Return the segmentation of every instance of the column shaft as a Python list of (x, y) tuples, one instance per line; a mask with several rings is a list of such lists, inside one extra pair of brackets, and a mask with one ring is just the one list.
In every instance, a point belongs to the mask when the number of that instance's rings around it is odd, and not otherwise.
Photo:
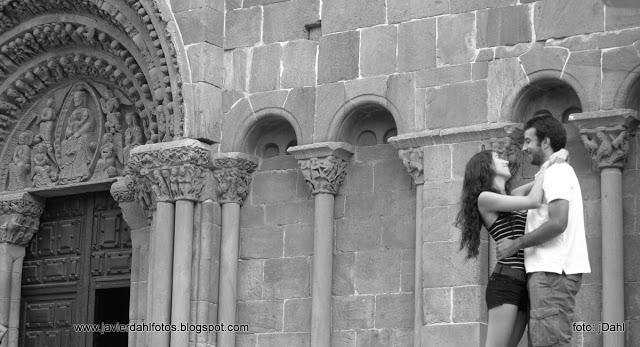
[[(222, 205), (222, 224), (220, 274), (219, 291), (219, 301), (218, 322), (225, 325), (236, 324), (237, 271), (239, 246), (240, 212), (240, 203), (229, 202)], [(218, 333), (217, 342), (218, 346), (232, 347), (235, 346), (235, 332), (223, 331)]]
[(9, 247), (17, 247), (6, 243), (0, 243), (0, 324), (2, 325), (0, 333), (1, 335), (3, 330), (5, 335), (0, 346), (4, 347), (8, 346), (10, 321), (12, 288), (13, 259)]
[[(601, 173), (601, 197), (602, 219), (602, 322), (613, 323), (624, 323), (624, 295), (623, 244), (622, 187), (622, 173), (620, 168), (602, 168)], [(605, 346), (624, 347), (624, 333), (616, 332), (603, 332), (603, 341)]]
[[(175, 216), (174, 203), (168, 202), (158, 201), (154, 219), (155, 229), (152, 233), (152, 248), (151, 277), (150, 290), (151, 294), (149, 300), (151, 315), (149, 318), (149, 323), (164, 324), (171, 324), (172, 292), (174, 225)], [(149, 333), (149, 341), (151, 346), (158, 347), (168, 347), (170, 344), (170, 331), (154, 332)]]
[(316, 347), (329, 347), (331, 344), (331, 336), (332, 276), (333, 242), (334, 195), (329, 193), (317, 193), (315, 197), (314, 242), (312, 297), (312, 321), (311, 346)]
[[(180, 323), (188, 324), (190, 320), (191, 304), (190, 300), (191, 288), (191, 273), (194, 215), (194, 202), (189, 200), (177, 200), (176, 205), (175, 232), (174, 244), (172, 300), (171, 317), (171, 322), (180, 329)], [(189, 341), (189, 331), (176, 331), (171, 333), (171, 346), (187, 346)]]
[(419, 347), (421, 344), (422, 312), (423, 308), (422, 299), (422, 272), (422, 247), (423, 243), (422, 226), (423, 193), (423, 184), (418, 184), (416, 187), (416, 209), (415, 250), (415, 269), (414, 280), (415, 280), (414, 293), (414, 347)]

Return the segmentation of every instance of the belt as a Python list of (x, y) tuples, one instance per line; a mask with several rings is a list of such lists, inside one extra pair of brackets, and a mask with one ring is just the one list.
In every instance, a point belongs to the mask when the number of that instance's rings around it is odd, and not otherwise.
[(517, 280), (524, 281), (526, 282), (526, 272), (522, 269), (518, 269), (499, 263), (498, 262), (494, 268), (493, 273), (502, 274), (502, 275), (510, 277)]

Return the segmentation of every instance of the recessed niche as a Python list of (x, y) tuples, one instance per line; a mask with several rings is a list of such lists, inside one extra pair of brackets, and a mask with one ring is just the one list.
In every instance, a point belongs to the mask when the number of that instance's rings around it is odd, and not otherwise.
[[(576, 171), (584, 170), (588, 171), (588, 163), (584, 159), (584, 148), (581, 142), (578, 129), (568, 120), (572, 113), (582, 113), (582, 104), (577, 94), (573, 88), (564, 81), (550, 79), (532, 83), (523, 90), (514, 109), (513, 118), (516, 122), (524, 122), (538, 115), (545, 114), (551, 114), (563, 123), (567, 132), (567, 148), (570, 153), (572, 165)], [(532, 165), (528, 161), (526, 156), (522, 156), (520, 165), (522, 178), (528, 179), (532, 178), (539, 168)], [(524, 182), (517, 182), (518, 177), (516, 177), (516, 185)]]
[(360, 146), (373, 146), (388, 143), (388, 138), (397, 134), (396, 125), (391, 113), (383, 107), (376, 105), (365, 105), (357, 108), (348, 115), (339, 130), (339, 141), (347, 142), (353, 145)]
[(275, 116), (267, 116), (263, 117), (253, 125), (249, 131), (243, 146), (243, 151), (260, 157), (264, 159), (269, 158), (286, 155), (286, 151), (288, 147), (297, 145), (297, 143), (295, 131), (289, 122), (282, 117), (273, 115)]
[(540, 113), (550, 113), (559, 120), (566, 122), (570, 114), (582, 112), (582, 106), (579, 97), (573, 88), (563, 81), (555, 80), (544, 80), (533, 83), (525, 88), (518, 99), (514, 114), (514, 120), (525, 121)]

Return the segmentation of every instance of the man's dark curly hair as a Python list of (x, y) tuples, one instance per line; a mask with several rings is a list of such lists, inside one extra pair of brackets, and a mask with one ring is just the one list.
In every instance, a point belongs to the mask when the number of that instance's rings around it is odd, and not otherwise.
[(543, 141), (547, 136), (550, 140), (550, 145), (554, 152), (566, 147), (567, 137), (566, 131), (561, 122), (550, 114), (552, 113), (544, 112), (528, 120), (525, 124), (524, 129), (525, 131), (534, 127), (539, 143)]

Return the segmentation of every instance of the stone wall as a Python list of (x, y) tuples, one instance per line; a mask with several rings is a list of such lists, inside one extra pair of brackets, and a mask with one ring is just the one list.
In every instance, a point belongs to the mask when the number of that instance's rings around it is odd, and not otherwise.
[(313, 249), (313, 202), (294, 158), (290, 156), (277, 156), (262, 161), (261, 165), (254, 175), (250, 193), (241, 211), (240, 256), (238, 267), (238, 297), (237, 316), (238, 324), (249, 324), (250, 333), (237, 335), (237, 346), (285, 346), (310, 345), (311, 299), (311, 265)]
[[(196, 25), (178, 23), (189, 57), (191, 71), (203, 71), (204, 80), (190, 80), (196, 90), (192, 104), (205, 111), (192, 113), (186, 124), (196, 124), (221, 144), (221, 151), (239, 150), (239, 145), (256, 121), (268, 113), (284, 116), (296, 132), (298, 144), (339, 140), (340, 128), (352, 111), (370, 103), (383, 107), (393, 115), (399, 134), (511, 121), (518, 122), (546, 106), (558, 117), (566, 116), (565, 111), (582, 112), (621, 108), (638, 108), (639, 92), (635, 85), (639, 63), (640, 10), (605, 7), (600, 0), (482, 0), (437, 0), (421, 1), (391, 0), (227, 0), (223, 6), (207, 6), (201, 1), (189, 1), (190, 10), (171, 2), (177, 19), (184, 13), (212, 12), (217, 17), (224, 11), (224, 36), (194, 41), (183, 37), (204, 30)], [(292, 161), (283, 167), (257, 172), (248, 204), (243, 208), (239, 317), (240, 321), (259, 311), (271, 317), (272, 326), (264, 327), (266, 320), (250, 323), (257, 334), (241, 335), (238, 341), (258, 341), (258, 345), (308, 341), (308, 316), (289, 327), (287, 314), (309, 315), (309, 281), (313, 205)], [(488, 243), (481, 245), (481, 258), (469, 264), (458, 250), (459, 232), (451, 226), (456, 211), (464, 163), (479, 148), (480, 142), (460, 142), (425, 147), (425, 174), (423, 222), (423, 310), (423, 344), (457, 344), (455, 339), (480, 345), (484, 339), (486, 316), (483, 293), (491, 261)], [(401, 239), (385, 239), (384, 229), (362, 213), (376, 213), (376, 184), (391, 184), (381, 189), (398, 190), (397, 202), (411, 210), (408, 175), (398, 168), (390, 180), (376, 181), (376, 170), (395, 170), (393, 166), (377, 166), (383, 156), (390, 161), (393, 153), (378, 147), (380, 158), (358, 154), (336, 201), (336, 245), (334, 277), (335, 311), (353, 306), (353, 313), (375, 318), (384, 300), (410, 300), (411, 288), (399, 285), (389, 273), (379, 274), (377, 261), (384, 258), (386, 269), (404, 268), (412, 248)], [(570, 124), (572, 162), (582, 183), (592, 274), (585, 277), (578, 304), (579, 320), (599, 322), (601, 311), (601, 243), (599, 174), (591, 168), (591, 161)], [(640, 344), (640, 317), (638, 257), (638, 153), (636, 139), (631, 145), (630, 160), (623, 174), (627, 340), (630, 345)], [(408, 344), (407, 326), (382, 326), (369, 318), (355, 322), (334, 320), (335, 338), (362, 344), (370, 338)], [(602, 345), (599, 334), (576, 335), (579, 345)], [(557, 101), (564, 98), (557, 88), (571, 89), (579, 102), (578, 107)], [(300, 238), (301, 244), (288, 245), (288, 233)], [(369, 232), (381, 232), (380, 243), (373, 244)], [(540, 92), (534, 97), (527, 97), (530, 85)], [(394, 214), (401, 221), (412, 221), (410, 215)], [(365, 204), (352, 211), (348, 201)], [(301, 274), (292, 280), (283, 275), (287, 272)], [(524, 169), (522, 175), (530, 177), (532, 168)], [(358, 276), (367, 276), (367, 280), (358, 285)], [(250, 249), (269, 254), (250, 255)], [(406, 180), (402, 190), (395, 185)], [(190, 98), (185, 88), (185, 104)]]
[(415, 191), (412, 182), (394, 148), (389, 145), (356, 147), (356, 152), (347, 172), (347, 176), (340, 193), (336, 196), (335, 221), (335, 243), (333, 271), (333, 326), (332, 346), (348, 347), (361, 346), (411, 346), (413, 338), (415, 230)]

